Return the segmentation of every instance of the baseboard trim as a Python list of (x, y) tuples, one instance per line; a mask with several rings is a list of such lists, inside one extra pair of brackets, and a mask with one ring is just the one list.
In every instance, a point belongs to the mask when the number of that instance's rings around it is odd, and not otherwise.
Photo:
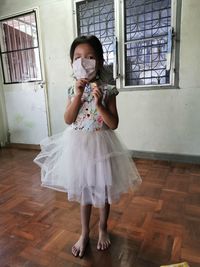
[(4, 147), (9, 148), (16, 148), (20, 149), (35, 150), (40, 150), (40, 145), (28, 144), (27, 144), (11, 143), (9, 144), (8, 144)]
[(176, 162), (190, 163), (195, 164), (200, 164), (200, 156), (192, 155), (178, 154), (162, 153), (154, 152), (142, 151), (130, 150), (131, 154), (133, 158), (143, 159), (160, 160)]
[[(130, 152), (133, 158), (141, 159), (160, 160), (175, 162), (189, 163), (196, 164), (200, 164), (200, 156), (192, 155), (181, 154), (161, 153), (156, 152), (144, 151), (130, 150)], [(40, 145), (26, 144), (10, 143), (12, 144), (6, 144), (5, 148), (14, 148), (25, 149), (36, 150), (40, 150)]]

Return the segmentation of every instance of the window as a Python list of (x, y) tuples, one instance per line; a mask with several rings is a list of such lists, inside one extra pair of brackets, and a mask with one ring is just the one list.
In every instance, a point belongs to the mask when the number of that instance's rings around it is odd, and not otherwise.
[(110, 83), (113, 83), (113, 72), (114, 50), (114, 1), (110, 0), (104, 1), (95, 0), (93, 1), (82, 1), (76, 3), (77, 17), (77, 31), (78, 35), (96, 35), (100, 40), (103, 45), (104, 57), (105, 62), (104, 66), (106, 70), (106, 74), (108, 79), (109, 79)]
[(39, 49), (37, 29), (36, 20), (36, 15), (34, 11), (29, 13), (17, 16), (7, 19), (0, 21), (0, 37), (1, 59), (4, 79), (4, 83), (18, 83), (25, 82), (38, 81), (42, 79), (41, 74), (41, 69), (39, 53)]
[(103, 45), (106, 65), (113, 69), (112, 74), (114, 78), (117, 78), (117, 83), (120, 88), (127, 89), (171, 88), (177, 86), (178, 76), (178, 66), (177, 62), (178, 56), (178, 46), (176, 42), (178, 39), (178, 17), (177, 13), (180, 13), (180, 0), (125, 0), (121, 1), (113, 0), (91, 0), (85, 1), (75, 0), (75, 8), (77, 31), (77, 35), (85, 35), (94, 34), (100, 39)]
[(77, 3), (77, 9), (78, 35), (83, 35), (94, 34), (100, 39), (103, 44), (104, 53), (104, 57), (106, 64), (113, 63), (113, 49), (114, 27), (114, 5), (113, 0), (109, 0), (107, 1), (93, 1), (85, 3), (81, 2)]
[(125, 24), (125, 44), (125, 75), (126, 73), (125, 82), (126, 85), (146, 85), (169, 84), (169, 71), (167, 68), (168, 38), (168, 34), (170, 34), (171, 24), (171, 0), (162, 0), (146, 1), (136, 0), (138, 1), (130, 0), (124, 0)]

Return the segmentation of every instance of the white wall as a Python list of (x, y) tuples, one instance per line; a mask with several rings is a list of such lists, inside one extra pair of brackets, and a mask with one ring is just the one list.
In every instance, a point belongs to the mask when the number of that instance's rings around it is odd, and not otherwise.
[[(181, 36), (180, 67), (180, 89), (143, 91), (121, 92), (118, 97), (118, 107), (120, 118), (119, 133), (129, 149), (134, 150), (193, 155), (200, 155), (200, 106), (199, 102), (200, 96), (200, 55), (199, 51), (200, 37), (198, 26), (200, 23), (200, 0), (194, 0), (187, 1), (183, 0), (182, 11)], [(0, 0), (0, 16), (6, 15), (37, 6), (40, 8), (40, 20), (42, 40), (48, 90), (51, 126), (53, 134), (63, 130), (65, 126), (63, 119), (63, 113), (65, 108), (66, 96), (66, 89), (71, 80), (71, 70), (69, 58), (69, 51), (70, 45), (74, 37), (74, 33), (72, 32), (73, 22), (72, 5), (71, 0), (23, 0), (19, 1), (9, 0)]]
[(182, 5), (181, 39), (180, 42), (181, 46), (180, 55), (180, 89), (164, 90), (140, 91), (121, 93), (118, 99), (118, 103), (120, 118), (120, 125), (119, 130), (128, 147), (133, 150), (171, 153), (193, 155), (200, 155), (200, 66), (200, 33), (198, 27), (200, 23), (200, 1), (196, 0), (187, 1), (183, 0)]
[(2, 77), (1, 68), (0, 70), (0, 147), (2, 144), (2, 147), (5, 143), (7, 139), (7, 133), (6, 135), (7, 129), (6, 131), (7, 127), (7, 122), (5, 110), (4, 99), (3, 84), (1, 83)]
[[(33, 1), (29, 0), (18, 1), (12, 0), (5, 0), (7, 1), (0, 0), (0, 17), (4, 17), (9, 15), (13, 15), (19, 12), (25, 11), (38, 7), (39, 9), (39, 27), (41, 35), (43, 56), (45, 68), (45, 72), (48, 94), (50, 118), (52, 132), (53, 134), (61, 131), (65, 128), (65, 124), (63, 118), (66, 102), (66, 98), (67, 94), (66, 91), (72, 79), (71, 75), (72, 73), (69, 58), (69, 51), (72, 40), (73, 41), (74, 37), (72, 29), (72, 12), (71, 1), (61, 0), (37, 0)], [(4, 92), (13, 90), (13, 85), (11, 90), (8, 85), (3, 85)], [(20, 98), (15, 100), (18, 101), (20, 106)]]

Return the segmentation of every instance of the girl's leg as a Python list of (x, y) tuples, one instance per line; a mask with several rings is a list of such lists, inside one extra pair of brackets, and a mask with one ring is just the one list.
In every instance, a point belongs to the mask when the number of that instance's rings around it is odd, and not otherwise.
[(102, 208), (100, 208), (100, 214), (99, 231), (99, 238), (97, 246), (98, 251), (99, 250), (103, 250), (107, 249), (110, 245), (111, 244), (109, 236), (107, 230), (107, 221), (109, 216), (110, 208), (110, 204), (106, 203), (105, 202), (105, 206)]
[(72, 254), (77, 257), (77, 256), (82, 257), (83, 257), (87, 244), (89, 240), (89, 226), (91, 211), (92, 206), (90, 205), (86, 205), (82, 206), (81, 204), (81, 210), (80, 208), (81, 214), (81, 222), (82, 230), (81, 235), (79, 239), (72, 248)]

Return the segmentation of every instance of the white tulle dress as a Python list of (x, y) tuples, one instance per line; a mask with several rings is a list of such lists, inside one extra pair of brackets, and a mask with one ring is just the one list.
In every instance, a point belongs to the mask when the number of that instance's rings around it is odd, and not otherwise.
[[(66, 192), (70, 201), (76, 201), (83, 205), (90, 204), (96, 207), (103, 207), (107, 201), (110, 204), (118, 201), (121, 194), (129, 191), (129, 189), (135, 189), (141, 182), (141, 178), (133, 161), (129, 153), (117, 136), (113, 130), (109, 129), (103, 121), (95, 106), (94, 99), (91, 93), (92, 90), (91, 85), (85, 87), (82, 99), (82, 104), (75, 122), (66, 128), (63, 132), (44, 139), (40, 142), (41, 151), (33, 161), (41, 167), (41, 174), (42, 186), (56, 190)], [(103, 98), (102, 102), (104, 106), (110, 95), (118, 93), (117, 89), (113, 86), (105, 84), (101, 84), (101, 89), (103, 93)], [(73, 86), (68, 89), (68, 95), (73, 102), (74, 92)]]

